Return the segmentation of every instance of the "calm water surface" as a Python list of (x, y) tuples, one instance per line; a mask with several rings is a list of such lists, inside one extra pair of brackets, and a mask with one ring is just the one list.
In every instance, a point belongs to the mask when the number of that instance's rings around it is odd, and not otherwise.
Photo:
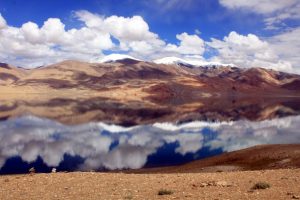
[(295, 115), (255, 121), (244, 120), (217, 122), (195, 121), (178, 124), (174, 123), (158, 123), (125, 127), (98, 122), (94, 122), (77, 125), (67, 125), (51, 120), (30, 115), (26, 115), (17, 118), (3, 119), (0, 123), (0, 174), (27, 173), (32, 166), (39, 172), (50, 172), (55, 167), (59, 171), (88, 171), (93, 170), (98, 171), (124, 169), (137, 169), (145, 167), (153, 167), (175, 165), (181, 164), (226, 152), (242, 149), (261, 144), (279, 144), (300, 143), (300, 115)]

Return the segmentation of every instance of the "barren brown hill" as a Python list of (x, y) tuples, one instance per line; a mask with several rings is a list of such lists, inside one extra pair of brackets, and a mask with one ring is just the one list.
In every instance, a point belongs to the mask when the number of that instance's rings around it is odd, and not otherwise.
[[(99, 90), (110, 89), (109, 87), (117, 86), (138, 87), (146, 89), (155, 85), (168, 87), (173, 93), (172, 86), (189, 87), (191, 91), (196, 91), (200, 94), (205, 95), (206, 91), (209, 95), (222, 95), (243, 94), (245, 95), (250, 93), (262, 95), (271, 95), (275, 90), (277, 95), (292, 95), (299, 94), (298, 82), (300, 81), (300, 76), (261, 68), (257, 68), (243, 69), (235, 67), (191, 67), (175, 65), (167, 65), (126, 59), (115, 62), (107, 63), (87, 63), (76, 61), (66, 61), (51, 65), (28, 70), (11, 66), (4, 63), (0, 63), (1, 82), (1, 86), (8, 83), (12, 86), (16, 86), (23, 87), (28, 86), (41, 88), (60, 89), (69, 89), (71, 88), (93, 90)], [(36, 90), (42, 94), (45, 90)]]
[(143, 123), (153, 123), (153, 121), (174, 121), (179, 122), (193, 120), (227, 120), (244, 119), (259, 120), (276, 117), (299, 114), (299, 108), (296, 97), (300, 96), (300, 76), (276, 71), (259, 68), (243, 69), (235, 67), (195, 67), (180, 65), (165, 65), (127, 59), (108, 63), (88, 63), (76, 61), (66, 61), (51, 65), (28, 70), (11, 66), (3, 63), (0, 64), (0, 118), (4, 119), (29, 114), (55, 119), (61, 122), (70, 124), (75, 123), (83, 123), (89, 121), (102, 121), (126, 125), (131, 125)]

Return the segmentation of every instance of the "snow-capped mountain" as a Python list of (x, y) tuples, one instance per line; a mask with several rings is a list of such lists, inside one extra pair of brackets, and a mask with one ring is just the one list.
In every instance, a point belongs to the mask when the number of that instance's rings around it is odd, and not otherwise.
[(174, 64), (183, 64), (190, 65), (190, 63), (187, 63), (189, 62), (185, 60), (177, 57), (166, 57), (164, 58), (158, 59), (153, 61), (154, 63), (159, 64), (165, 64), (169, 65)]
[(131, 56), (124, 54), (110, 54), (99, 60), (100, 63), (105, 63), (114, 62), (127, 59), (135, 60), (140, 61), (140, 60)]
[[(233, 64), (225, 64), (217, 62), (207, 62), (200, 60), (186, 60), (181, 58), (175, 57), (167, 57), (159, 59), (153, 61), (153, 63), (159, 64), (174, 65), (181, 65), (197, 67), (212, 67), (216, 66), (217, 67), (224, 66), (235, 67), (235, 65)], [(125, 54), (111, 54), (104, 57), (97, 62), (102, 63), (107, 63), (121, 61), (127, 59), (139, 61), (144, 61)]]
[(180, 65), (193, 66), (198, 67), (202, 67), (211, 66), (209, 67), (218, 66), (226, 66), (235, 67), (235, 65), (233, 64), (226, 64), (215, 62), (207, 62), (199, 60), (187, 60), (176, 57), (165, 57), (165, 58), (154, 60), (153, 62), (157, 64), (164, 64), (169, 65), (173, 64)]

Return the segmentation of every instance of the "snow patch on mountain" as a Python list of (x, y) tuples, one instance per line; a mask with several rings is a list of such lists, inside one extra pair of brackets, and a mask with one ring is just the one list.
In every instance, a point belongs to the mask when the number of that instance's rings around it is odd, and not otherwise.
[(220, 66), (224, 66), (235, 67), (235, 65), (233, 64), (225, 64), (217, 62), (207, 62), (199, 60), (187, 60), (176, 57), (165, 57), (165, 58), (154, 60), (153, 62), (157, 64), (164, 64), (169, 65), (173, 64), (178, 65), (182, 65), (198, 67), (203, 67), (208, 66), (212, 67), (215, 66), (219, 67)]
[(105, 63), (114, 62), (122, 60), (129, 59), (140, 61), (140, 60), (131, 56), (124, 54), (110, 54), (99, 60), (100, 63)]

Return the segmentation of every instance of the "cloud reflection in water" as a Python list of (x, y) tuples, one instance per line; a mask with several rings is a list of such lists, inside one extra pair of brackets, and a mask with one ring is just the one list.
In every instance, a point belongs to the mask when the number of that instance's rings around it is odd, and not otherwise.
[(65, 155), (74, 156), (78, 156), (83, 159), (83, 163), (78, 165), (77, 170), (120, 169), (135, 169), (142, 168), (147, 162), (150, 156), (157, 154), (158, 150), (169, 144), (176, 144), (170, 156), (178, 155), (183, 156), (197, 154), (201, 149), (206, 148), (210, 151), (220, 149), (224, 152), (241, 149), (260, 144), (275, 144), (300, 143), (300, 116), (269, 120), (258, 122), (254, 122), (244, 121), (211, 123), (207, 122), (192, 122), (180, 125), (168, 124), (162, 124), (144, 125), (128, 128), (100, 123), (92, 123), (75, 126), (67, 126), (50, 120), (29, 116), (13, 119), (0, 122), (0, 169), (4, 166), (7, 160), (14, 157), (20, 157), (24, 162), (31, 163), (41, 158), (46, 165), (50, 167), (57, 167), (63, 162)]

